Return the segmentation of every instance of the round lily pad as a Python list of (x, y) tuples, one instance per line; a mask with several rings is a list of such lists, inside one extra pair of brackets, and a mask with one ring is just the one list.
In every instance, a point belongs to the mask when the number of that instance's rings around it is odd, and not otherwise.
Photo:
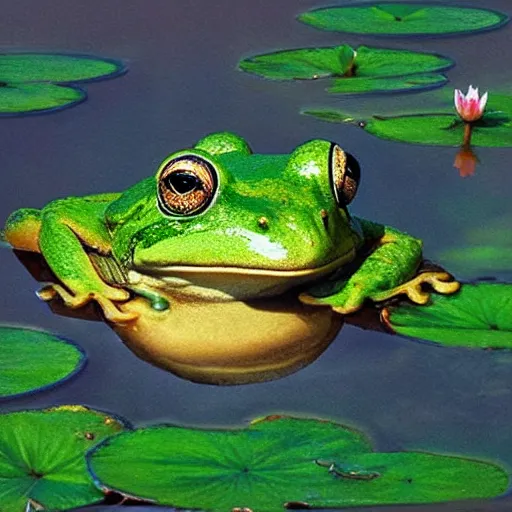
[(0, 116), (11, 116), (23, 114), (40, 113), (57, 110), (75, 105), (83, 101), (87, 98), (86, 92), (75, 86), (64, 86), (45, 83), (10, 83), (0, 86)]
[[(363, 46), (354, 49), (348, 45), (319, 48), (307, 48), (281, 51), (255, 56), (242, 60), (239, 64), (240, 69), (266, 78), (278, 80), (309, 79), (332, 77), (338, 78), (334, 84), (332, 92), (348, 92), (352, 93), (373, 92), (381, 90), (400, 90), (414, 88), (427, 88), (444, 83), (445, 79), (442, 75), (424, 75), (428, 73), (444, 70), (452, 66), (454, 62), (445, 57), (435, 54), (393, 49), (374, 48)], [(422, 76), (408, 79), (399, 78), (392, 81), (376, 80), (385, 77), (407, 76), (422, 73)]]
[(445, 75), (430, 73), (428, 74), (420, 74), (401, 77), (365, 78), (353, 77), (348, 80), (344, 78), (340, 79), (335, 79), (332, 84), (328, 89), (330, 93), (353, 94), (369, 92), (393, 92), (391, 93), (410, 91), (431, 89), (441, 87), (446, 84), (448, 80)]
[(85, 55), (32, 53), (9, 53), (0, 55), (0, 81), (7, 83), (30, 82), (51, 82), (58, 83), (81, 82), (109, 78), (120, 74), (126, 71), (125, 65), (118, 61)]
[(118, 432), (124, 428), (124, 422), (109, 415), (88, 409), (82, 406), (62, 406), (54, 409), (24, 411), (0, 415), (0, 509), (11, 512), (23, 512), (27, 509), (57, 511), (100, 502), (105, 495), (95, 487), (87, 471), (85, 452), (104, 438)]
[(383, 320), (391, 329), (399, 334), (436, 342), (446, 345), (482, 348), (512, 348), (512, 284), (498, 283), (482, 283), (478, 284), (464, 284), (457, 294), (448, 296), (442, 295), (432, 295), (430, 305), (420, 306), (406, 304), (387, 308), (383, 312)]
[(48, 388), (64, 381), (72, 377), (82, 370), (86, 363), (86, 356), (81, 348), (70, 342), (45, 332), (14, 327), (0, 326), (0, 399), (7, 398)]
[(364, 436), (342, 426), (328, 422), (280, 417), (268, 417), (243, 430), (210, 430), (188, 429), (175, 426), (157, 426), (117, 435), (102, 443), (88, 453), (89, 468), (98, 486), (165, 505), (219, 512), (239, 507), (266, 512), (282, 511), (285, 503), (292, 503), (297, 508), (338, 508), (347, 506), (444, 501), (454, 499), (497, 496), (506, 490), (508, 479), (506, 473), (495, 465), (460, 458), (421, 453), (373, 453)]
[[(320, 109), (316, 110), (303, 110), (303, 114), (310, 115), (326, 121), (356, 124), (375, 136), (385, 139), (410, 143), (433, 145), (458, 146), (462, 145), (464, 136), (464, 124), (454, 110), (453, 114), (444, 111), (439, 113), (433, 112), (426, 112), (422, 114), (408, 115), (384, 116), (375, 115), (366, 119), (356, 119), (353, 115), (334, 109)], [(473, 123), (471, 146), (496, 147), (512, 147), (512, 96), (498, 95), (492, 95), (489, 101), (488, 106), (482, 118)]]
[(460, 34), (497, 28), (508, 22), (508, 16), (500, 12), (485, 9), (424, 3), (409, 3), (380, 2), (365, 4), (316, 9), (300, 14), (297, 18), (302, 22), (323, 30), (376, 35), (439, 35)]

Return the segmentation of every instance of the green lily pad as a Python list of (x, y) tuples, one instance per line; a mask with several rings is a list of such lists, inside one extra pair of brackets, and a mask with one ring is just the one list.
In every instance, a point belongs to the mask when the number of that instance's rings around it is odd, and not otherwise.
[(254, 423), (245, 430), (210, 430), (188, 429), (175, 426), (156, 426), (114, 436), (90, 451), (88, 455), (89, 468), (98, 486), (165, 505), (218, 512), (240, 507), (246, 507), (263, 512), (281, 511), (285, 503), (295, 503), (301, 507), (338, 507), (364, 505), (431, 502), (455, 499), (497, 496), (506, 490), (508, 482), (507, 474), (495, 465), (466, 459), (422, 453), (371, 453), (369, 444), (361, 434), (329, 422), (281, 417), (271, 417)]
[(390, 328), (399, 334), (436, 342), (446, 345), (482, 348), (512, 348), (512, 284), (496, 283), (482, 283), (478, 284), (464, 284), (457, 294), (448, 296), (440, 295), (432, 295), (430, 304), (426, 306), (403, 305), (387, 308), (384, 313), (383, 318)]
[(371, 92), (400, 92), (430, 89), (440, 87), (446, 84), (448, 80), (445, 75), (432, 73), (428, 74), (420, 74), (402, 77), (364, 78), (336, 79), (328, 89), (329, 93), (338, 93), (351, 94)]
[[(338, 77), (334, 85), (336, 92), (346, 92), (357, 93), (384, 90), (411, 88), (411, 85), (404, 85), (407, 81), (403, 79), (387, 82), (375, 78), (410, 75), (444, 70), (452, 66), (454, 61), (440, 55), (402, 50), (375, 48), (361, 46), (354, 50), (348, 44), (334, 47), (312, 48), (280, 51), (256, 56), (242, 60), (239, 64), (240, 69), (266, 78), (278, 80), (307, 79)], [(435, 79), (431, 74), (428, 78), (416, 78), (414, 88), (431, 87), (434, 82), (438, 83), (442, 80), (438, 74)], [(342, 90), (345, 80), (347, 90)]]
[[(331, 109), (319, 109), (317, 110), (303, 110), (303, 114), (313, 116), (323, 120), (332, 122), (356, 124), (377, 137), (389, 140), (420, 144), (433, 145), (460, 146), (463, 142), (464, 123), (460, 119), (453, 108), (453, 114), (446, 112), (426, 112), (422, 114), (387, 116), (376, 115), (367, 119), (357, 119), (352, 115), (339, 110)], [(482, 119), (473, 123), (471, 145), (486, 147), (512, 147), (512, 96), (498, 95), (492, 95)]]
[(95, 487), (87, 471), (85, 452), (100, 441), (124, 428), (124, 423), (114, 417), (80, 406), (63, 406), (52, 409), (23, 411), (0, 415), (0, 506), (2, 511), (23, 512), (31, 506), (36, 510), (62, 510), (95, 503), (102, 500), (104, 495)]
[(67, 341), (45, 332), (13, 327), (0, 326), (0, 399), (7, 398), (48, 388), (60, 383), (74, 376), (83, 369), (86, 363), (86, 357), (81, 348)]
[(299, 15), (297, 20), (323, 30), (376, 35), (437, 35), (460, 34), (498, 28), (508, 21), (508, 15), (492, 10), (424, 3), (404, 3), (381, 2), (368, 4), (315, 9)]
[(75, 86), (64, 86), (45, 83), (29, 83), (25, 84), (21, 83), (16, 84), (12, 83), (0, 86), (0, 116), (10, 116), (22, 114), (37, 113), (42, 113), (57, 110), (75, 105), (83, 101), (87, 98), (86, 92)]
[(32, 53), (10, 53), (8, 54), (0, 54), (0, 81), (7, 83), (32, 82), (51, 82), (58, 83), (81, 82), (108, 78), (121, 74), (127, 70), (121, 62), (109, 59), (100, 58), (84, 55), (58, 54)]

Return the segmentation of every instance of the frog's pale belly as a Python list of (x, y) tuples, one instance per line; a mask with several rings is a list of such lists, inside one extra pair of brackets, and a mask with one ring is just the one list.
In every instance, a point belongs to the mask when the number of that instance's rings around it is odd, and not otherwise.
[(177, 299), (166, 295), (171, 307), (165, 311), (154, 311), (146, 300), (140, 297), (121, 305), (123, 311), (140, 313), (139, 319), (129, 324), (116, 324), (111, 326), (134, 353), (145, 360), (189, 380), (204, 383), (227, 385), (258, 382), (275, 379), (296, 371), (315, 360), (326, 348), (336, 335), (343, 323), (343, 317), (333, 312), (331, 308), (311, 307), (300, 303), (294, 294), (287, 294), (278, 297), (248, 301), (210, 302)]

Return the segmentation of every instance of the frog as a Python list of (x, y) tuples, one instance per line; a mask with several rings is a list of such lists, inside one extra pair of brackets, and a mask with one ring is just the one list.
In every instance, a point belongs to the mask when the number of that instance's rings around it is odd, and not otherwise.
[[(428, 303), (430, 293), (454, 294), (461, 284), (444, 271), (416, 272), (422, 260), (422, 241), (397, 229), (352, 215), (348, 208), (358, 189), (362, 171), (356, 158), (337, 143), (317, 138), (303, 143), (287, 154), (254, 153), (244, 138), (232, 132), (217, 132), (205, 136), (189, 148), (173, 152), (163, 160), (155, 173), (121, 192), (55, 199), (41, 209), (21, 208), (10, 215), (5, 224), (3, 238), (15, 249), (39, 254), (50, 269), (53, 277), (37, 294), (44, 302), (60, 301), (66, 308), (77, 309), (93, 303), (106, 321), (140, 357), (182, 375), (192, 374), (192, 380), (227, 384), (270, 378), (310, 362), (330, 343), (345, 316), (359, 311), (367, 301), (380, 302), (402, 294), (418, 305)], [(228, 348), (220, 347), (227, 360), (203, 361), (215, 343), (208, 328), (207, 340), (193, 334), (207, 319), (215, 324), (216, 338), (229, 338)], [(272, 342), (262, 363), (251, 369), (252, 360), (258, 360), (258, 333), (269, 317), (271, 325), (284, 324), (266, 335)], [(185, 335), (182, 345), (191, 358), (167, 357), (175, 336)], [(294, 363), (287, 366), (287, 352), (276, 365), (281, 343), (291, 344)], [(238, 331), (251, 332), (251, 340), (238, 340)], [(236, 350), (245, 351), (237, 363)], [(304, 335), (304, 323), (311, 330)], [(315, 345), (308, 353), (307, 343)]]

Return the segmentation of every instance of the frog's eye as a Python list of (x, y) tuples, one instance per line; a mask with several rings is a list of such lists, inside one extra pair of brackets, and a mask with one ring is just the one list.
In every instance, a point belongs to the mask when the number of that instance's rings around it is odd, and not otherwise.
[(341, 208), (349, 204), (355, 196), (360, 179), (360, 167), (356, 159), (350, 154), (344, 151), (337, 144), (333, 144), (331, 150), (331, 168), (330, 168), (332, 188), (337, 202)]
[(211, 204), (217, 189), (218, 179), (216, 171), (210, 163), (197, 156), (186, 155), (172, 160), (161, 170), (158, 180), (158, 205), (164, 214), (184, 216), (195, 215), (202, 212)]

